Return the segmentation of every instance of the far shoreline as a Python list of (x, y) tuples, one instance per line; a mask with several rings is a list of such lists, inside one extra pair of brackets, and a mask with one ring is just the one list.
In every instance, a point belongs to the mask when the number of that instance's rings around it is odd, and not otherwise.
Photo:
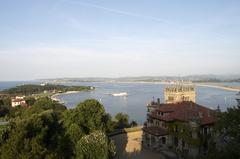
[[(230, 91), (234, 91), (239, 92), (240, 90), (240, 85), (238, 86), (239, 88), (236, 88), (228, 86), (220, 85), (217, 83), (195, 83), (193, 82), (192, 84), (197, 86), (200, 87), (206, 87), (220, 89)], [(105, 82), (108, 83), (132, 83), (147, 84), (159, 84), (170, 85), (173, 83), (165, 82), (147, 82), (143, 81), (135, 82), (121, 82), (117, 81), (115, 82)]]
[[(239, 92), (240, 90), (240, 85), (238, 86), (230, 86), (222, 85), (220, 85), (225, 83), (223, 82), (224, 83), (219, 83), (203, 82), (193, 82), (192, 84), (197, 86), (200, 87), (206, 87), (220, 89), (224, 90), (231, 91)], [(175, 83), (168, 82), (164, 82), (156, 81), (157, 82), (150, 81), (85, 81), (83, 82), (96, 83), (121, 83), (138, 84), (157, 84), (170, 85)], [(75, 83), (73, 82), (63, 82), (65, 83)], [(62, 83), (62, 82), (58, 82), (61, 83)]]
[[(205, 87), (219, 89), (223, 90), (236, 92), (240, 92), (240, 85), (239, 88), (233, 88), (229, 86), (219, 85), (219, 83), (192, 83), (192, 84), (197, 86), (198, 87)], [(103, 81), (99, 82), (95, 82), (98, 83), (130, 83), (135, 84), (133, 83), (138, 84), (160, 84), (169, 85), (173, 83), (165, 82), (151, 82), (141, 81), (137, 82), (131, 81), (126, 82), (122, 81)], [(79, 93), (83, 91), (68, 91), (66, 92), (60, 93), (56, 93), (50, 96), (51, 99), (57, 101), (65, 103), (64, 102), (60, 99), (59, 98), (60, 95), (73, 94)]]
[(231, 91), (239, 92), (240, 91), (240, 86), (238, 86), (239, 88), (229, 87), (231, 86), (226, 86), (222, 85), (222, 86), (215, 83), (195, 83), (196, 86), (202, 87), (206, 87), (220, 89), (224, 90)]
[(50, 96), (50, 99), (54, 101), (57, 101), (63, 103), (65, 102), (58, 98), (60, 95), (74, 94), (76, 94), (81, 92), (85, 92), (83, 91), (66, 91), (68, 92), (56, 93)]

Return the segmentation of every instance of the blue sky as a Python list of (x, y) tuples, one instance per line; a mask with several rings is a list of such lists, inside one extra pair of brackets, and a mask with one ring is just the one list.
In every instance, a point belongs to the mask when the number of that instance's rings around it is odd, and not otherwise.
[(215, 74), (239, 74), (240, 62), (240, 0), (203, 0), (199, 1), (187, 0), (163, 0), (87, 0), (2, 0), (0, 3), (0, 80), (22, 80), (42, 78), (69, 77), (99, 77), (141, 76), (148, 75), (156, 76), (163, 75)]

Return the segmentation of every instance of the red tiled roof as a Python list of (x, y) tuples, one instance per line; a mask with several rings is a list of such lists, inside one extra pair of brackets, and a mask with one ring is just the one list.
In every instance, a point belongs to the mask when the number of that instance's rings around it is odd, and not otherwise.
[(166, 130), (159, 127), (143, 127), (143, 131), (147, 132), (147, 133), (157, 136), (161, 136), (168, 135), (167, 131)]
[(22, 102), (26, 100), (23, 99), (12, 99), (12, 102)]
[[(199, 120), (201, 125), (203, 125), (212, 124), (216, 122), (216, 113), (215, 111), (190, 101), (185, 101), (183, 102), (171, 104), (161, 104), (156, 111), (148, 115), (150, 116), (150, 117), (159, 119), (165, 121), (171, 121), (175, 120), (186, 121)], [(165, 115), (161, 116), (156, 113), (158, 112), (162, 113), (161, 112), (165, 113)]]

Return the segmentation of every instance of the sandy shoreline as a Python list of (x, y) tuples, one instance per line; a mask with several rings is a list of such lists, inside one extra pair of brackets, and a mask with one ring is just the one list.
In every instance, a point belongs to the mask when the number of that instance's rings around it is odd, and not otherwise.
[[(235, 88), (228, 86), (220, 85), (217, 83), (191, 83), (194, 85), (202, 87), (208, 87), (212, 88), (221, 89), (229, 91), (240, 91), (240, 85), (239, 88)], [(145, 84), (162, 84), (167, 85), (171, 85), (174, 83), (164, 82), (114, 82), (117, 83), (138, 83), (142, 84), (140, 83)]]
[(73, 94), (81, 92), (79, 91), (68, 91), (66, 92), (60, 93), (56, 93), (52, 95), (51, 96), (50, 98), (55, 101), (61, 102), (65, 103), (58, 98), (59, 95), (68, 94)]
[[(220, 85), (220, 83), (191, 83), (194, 85), (202, 87), (208, 87), (212, 88), (221, 89), (229, 91), (240, 91), (240, 86), (236, 87), (236, 88), (228, 86)], [(108, 83), (131, 83), (146, 84), (158, 84), (171, 85), (175, 83), (163, 82), (150, 82), (140, 81), (138, 82), (105, 82)]]
[(208, 84), (202, 83), (204, 84), (197, 83), (194, 85), (202, 87), (207, 87), (221, 89), (231, 91), (236, 91), (236, 92), (240, 91), (240, 88), (234, 88), (226, 86), (222, 86), (213, 84)]

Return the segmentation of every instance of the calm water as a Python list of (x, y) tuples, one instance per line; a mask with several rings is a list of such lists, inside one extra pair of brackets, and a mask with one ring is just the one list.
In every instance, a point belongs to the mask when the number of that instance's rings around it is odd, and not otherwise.
[[(92, 85), (96, 87), (96, 90), (92, 92), (82, 92), (74, 94), (63, 94), (58, 96), (59, 99), (63, 100), (68, 107), (71, 108), (75, 107), (79, 102), (89, 98), (93, 98), (99, 100), (105, 107), (106, 111), (113, 115), (120, 112), (128, 113), (132, 119), (137, 121), (140, 123), (144, 123), (146, 116), (146, 104), (151, 101), (153, 97), (157, 98), (160, 97), (160, 100), (163, 101), (163, 92), (164, 84), (157, 84), (135, 83), (75, 83), (75, 85)], [(196, 98), (197, 103), (208, 107), (216, 109), (219, 104), (221, 109), (221, 110), (225, 111), (227, 107), (231, 107), (236, 105), (235, 96), (236, 92), (232, 91), (228, 91), (220, 89), (204, 87), (197, 87), (196, 90), (197, 96), (197, 100)], [(127, 92), (129, 97), (115, 97), (108, 94), (114, 93), (118, 93), (121, 92)]]
[(1, 90), (13, 87), (20, 85), (27, 84), (37, 84), (41, 82), (35, 81), (0, 81), (0, 90)]
[[(135, 83), (102, 83), (90, 82), (92, 83), (84, 82), (78, 83), (69, 83), (65, 85), (80, 85), (95, 86), (97, 90), (90, 92), (81, 92), (73, 94), (62, 94), (57, 97), (66, 103), (64, 104), (69, 108), (73, 108), (79, 103), (86, 99), (93, 98), (98, 100), (105, 106), (105, 110), (109, 113), (113, 115), (119, 112), (123, 112), (129, 114), (132, 120), (137, 120), (140, 124), (144, 122), (146, 118), (146, 104), (151, 101), (153, 97), (158, 98), (159, 96), (162, 102), (163, 100), (163, 92), (164, 84), (157, 84)], [(231, 107), (236, 105), (236, 102), (234, 98), (237, 92), (232, 91), (228, 91), (220, 89), (204, 87), (196, 87), (197, 99), (196, 98), (197, 103), (208, 107), (216, 109), (219, 104), (221, 109), (221, 110), (225, 111), (227, 107)], [(16, 85), (22, 83), (12, 82), (9, 83), (5, 82), (0, 82), (0, 89), (12, 87)], [(127, 92), (129, 97), (115, 97), (108, 94), (118, 93), (121, 92)], [(240, 83), (237, 84), (240, 86)]]

